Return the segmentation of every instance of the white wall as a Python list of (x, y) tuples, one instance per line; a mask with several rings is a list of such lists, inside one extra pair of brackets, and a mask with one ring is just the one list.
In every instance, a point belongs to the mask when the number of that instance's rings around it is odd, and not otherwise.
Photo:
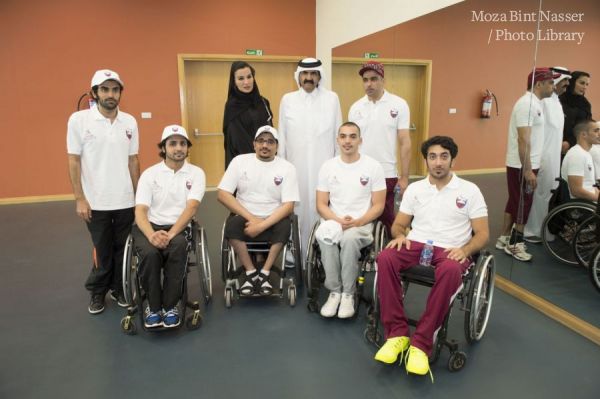
[(325, 80), (330, 86), (331, 78), (331, 56), (332, 48), (429, 13), (463, 1), (459, 0), (377, 0), (370, 2), (363, 0), (316, 0), (316, 56), (322, 61), (325, 74)]

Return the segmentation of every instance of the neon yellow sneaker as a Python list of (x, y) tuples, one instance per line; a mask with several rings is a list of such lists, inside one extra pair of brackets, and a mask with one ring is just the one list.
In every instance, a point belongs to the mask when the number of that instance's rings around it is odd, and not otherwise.
[(424, 375), (429, 372), (433, 383), (433, 376), (430, 369), (429, 364), (429, 360), (427, 354), (420, 349), (414, 346), (410, 346), (408, 351), (406, 365), (406, 369), (407, 373), (411, 373), (420, 375)]
[[(376, 354), (374, 358), (376, 360), (387, 364), (391, 364), (396, 362), (398, 358), (398, 355), (402, 354), (408, 349), (410, 341), (408, 337), (404, 336), (394, 337), (387, 339), (383, 346), (379, 350)], [(402, 362), (402, 355), (401, 360)]]

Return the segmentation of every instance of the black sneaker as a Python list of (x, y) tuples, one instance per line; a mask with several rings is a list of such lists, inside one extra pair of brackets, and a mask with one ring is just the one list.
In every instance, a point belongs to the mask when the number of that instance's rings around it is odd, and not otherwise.
[(100, 313), (104, 311), (105, 295), (103, 294), (92, 294), (91, 297), (90, 303), (88, 307), (88, 311), (92, 314), (96, 314)]
[(110, 298), (113, 300), (117, 302), (118, 306), (125, 308), (127, 308), (129, 305), (126, 300), (123, 293), (119, 291), (111, 290), (110, 294)]

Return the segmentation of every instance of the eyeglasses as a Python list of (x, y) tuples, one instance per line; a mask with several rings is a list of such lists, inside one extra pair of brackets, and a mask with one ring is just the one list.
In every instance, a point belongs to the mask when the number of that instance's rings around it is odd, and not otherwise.
[(272, 145), (276, 144), (276, 140), (274, 139), (267, 139), (259, 138), (254, 141), (260, 145), (265, 144)]

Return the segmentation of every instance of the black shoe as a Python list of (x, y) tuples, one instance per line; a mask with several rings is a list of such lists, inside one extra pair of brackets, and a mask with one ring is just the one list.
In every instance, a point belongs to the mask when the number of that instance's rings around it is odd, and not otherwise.
[(92, 314), (96, 314), (100, 313), (104, 311), (105, 295), (103, 294), (92, 294), (91, 297), (90, 303), (88, 307), (88, 311)]
[(117, 302), (118, 306), (125, 308), (127, 308), (129, 305), (126, 300), (123, 293), (119, 291), (113, 290), (110, 293), (110, 298), (115, 301)]

